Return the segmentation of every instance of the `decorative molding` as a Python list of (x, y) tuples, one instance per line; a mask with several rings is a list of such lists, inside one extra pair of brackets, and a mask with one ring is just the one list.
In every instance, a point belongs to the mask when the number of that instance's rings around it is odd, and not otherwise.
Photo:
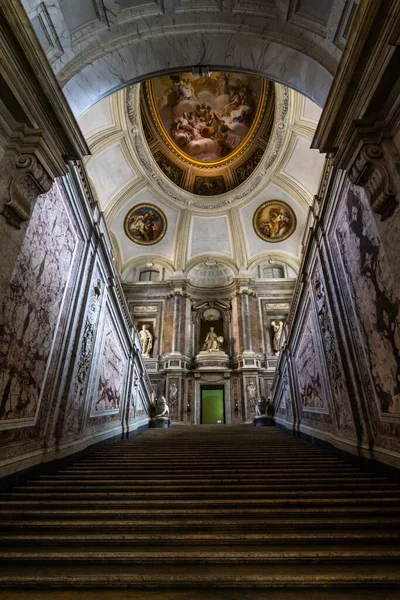
[(0, 213), (11, 226), (20, 229), (23, 222), (29, 220), (32, 205), (40, 194), (47, 192), (51, 188), (52, 180), (34, 155), (22, 154), (17, 159), (12, 169), (15, 173), (10, 182), (8, 196), (5, 200)]
[(352, 183), (364, 189), (370, 203), (372, 211), (380, 215), (382, 221), (386, 219), (392, 215), (398, 203), (396, 199), (394, 188), (392, 184), (391, 178), (381, 146), (377, 144), (369, 144), (362, 147), (357, 157), (348, 171), (349, 178)]
[(144, 140), (143, 126), (140, 117), (140, 94), (139, 86), (128, 86), (126, 94), (126, 106), (133, 146), (136, 155), (139, 163), (155, 185), (171, 200), (179, 204), (193, 207), (203, 210), (219, 210), (230, 206), (248, 198), (254, 192), (263, 185), (271, 167), (275, 162), (282, 149), (288, 122), (290, 88), (283, 86), (276, 86), (276, 96), (274, 124), (271, 134), (271, 142), (268, 146), (261, 161), (252, 177), (239, 187), (240, 191), (235, 194), (230, 193), (224, 194), (218, 200), (210, 201), (198, 198), (194, 195), (180, 191), (163, 175), (155, 164), (152, 156)]

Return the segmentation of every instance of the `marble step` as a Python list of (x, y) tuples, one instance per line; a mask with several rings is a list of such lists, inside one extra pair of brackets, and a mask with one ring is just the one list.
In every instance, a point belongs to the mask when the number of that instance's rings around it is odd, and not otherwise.
[(283, 501), (292, 499), (323, 500), (340, 498), (344, 500), (362, 499), (380, 502), (383, 497), (387, 502), (394, 500), (400, 500), (400, 490), (396, 487), (385, 489), (380, 486), (357, 489), (352, 486), (339, 491), (332, 486), (326, 488), (319, 486), (299, 486), (298, 490), (294, 492), (293, 487), (275, 490), (262, 484), (257, 485), (239, 485), (220, 486), (176, 485), (167, 487), (158, 485), (140, 486), (134, 486), (129, 492), (109, 491), (101, 492), (97, 489), (91, 492), (84, 492), (78, 489), (68, 489), (68, 491), (60, 491), (51, 487), (47, 490), (43, 488), (14, 488), (14, 492), (0, 494), (0, 502), (8, 504), (23, 502), (25, 506), (42, 502), (54, 504), (69, 502), (73, 505), (75, 502), (80, 503), (86, 500), (101, 502), (108, 501), (112, 503), (131, 503), (133, 491), (137, 500), (158, 499), (161, 493), (167, 499), (174, 497), (196, 499), (205, 497), (210, 498), (245, 498), (247, 494), (256, 499)]
[(398, 497), (391, 500), (383, 498), (373, 501), (363, 498), (348, 500), (340, 498), (321, 500), (317, 499), (274, 500), (236, 498), (220, 499), (210, 499), (205, 496), (197, 500), (177, 498), (166, 501), (161, 498), (150, 500), (144, 496), (141, 500), (137, 499), (121, 501), (107, 501), (106, 505), (98, 500), (87, 503), (86, 507), (83, 502), (78, 500), (58, 508), (59, 503), (50, 502), (28, 503), (15, 501), (5, 502), (0, 502), (3, 517), (9, 514), (57, 514), (69, 514), (72, 510), (74, 514), (101, 514), (108, 510), (112, 515), (119, 510), (124, 515), (137, 512), (139, 514), (158, 514), (162, 512), (166, 514), (183, 513), (213, 512), (219, 515), (237, 512), (249, 514), (298, 513), (302, 514), (308, 513), (315, 514), (316, 510), (320, 514), (331, 512), (337, 514), (351, 512), (387, 513), (389, 508), (391, 515), (400, 514), (400, 505)]
[(284, 564), (299, 563), (340, 564), (354, 562), (400, 562), (400, 549), (393, 546), (374, 548), (360, 547), (334, 549), (330, 548), (299, 548), (295, 549), (279, 548), (279, 550), (262, 550), (258, 547), (234, 550), (206, 549), (172, 548), (162, 551), (149, 548), (118, 550), (113, 547), (99, 549), (87, 548), (83, 550), (78, 546), (73, 546), (66, 550), (62, 547), (54, 548), (32, 548), (0, 550), (0, 564), (14, 563), (15, 561), (28, 562), (60, 562), (94, 564), (102, 563), (111, 564), (137, 564), (142, 565), (167, 564), (194, 564), (198, 565), (209, 564)]
[[(292, 498), (283, 495), (272, 497), (264, 492), (225, 492), (220, 491), (213, 493), (209, 492), (201, 493), (176, 492), (171, 493), (161, 491), (154, 494), (139, 494), (135, 491), (135, 501), (139, 507), (141, 501), (145, 507), (148, 501), (158, 501), (163, 499), (172, 504), (177, 500), (181, 502), (185, 500), (190, 501), (191, 506), (203, 506), (205, 501), (210, 502), (217, 506), (228, 504), (238, 506), (242, 504), (252, 510), (256, 507), (262, 509), (300, 507), (310, 508), (331, 506), (342, 507), (378, 507), (384, 509), (388, 507), (400, 508), (400, 496), (398, 492), (392, 496), (385, 494), (370, 496), (355, 496), (339, 497), (329, 494), (325, 497), (310, 496), (305, 493), (303, 497), (293, 494)], [(95, 493), (84, 499), (81, 494), (65, 495), (62, 499), (56, 495), (52, 498), (44, 497), (32, 498), (32, 495), (11, 495), (6, 499), (0, 499), (0, 509), (22, 506), (29, 508), (44, 506), (48, 508), (62, 506), (66, 508), (79, 506), (83, 508), (90, 507), (102, 506), (105, 500), (108, 506), (132, 506), (132, 496), (127, 497), (111, 498), (106, 495), (98, 498)]]
[[(56, 494), (60, 493), (77, 494), (85, 493), (96, 494), (101, 492), (121, 494), (125, 489), (127, 493), (139, 491), (179, 488), (191, 489), (197, 487), (209, 486), (214, 489), (230, 491), (236, 485), (241, 489), (246, 490), (249, 486), (248, 480), (235, 479), (197, 479), (189, 480), (185, 485), (185, 480), (180, 478), (161, 482), (150, 480), (144, 480), (139, 483), (135, 480), (131, 485), (122, 483), (111, 486), (94, 484), (88, 485), (84, 482), (74, 482), (75, 487), (55, 482), (31, 481), (28, 486), (19, 486), (14, 488), (14, 494)], [(333, 478), (321, 481), (317, 478), (300, 482), (296, 479), (278, 483), (256, 479), (250, 485), (262, 486), (265, 491), (272, 494), (279, 494), (289, 492), (296, 494), (316, 492), (332, 493), (344, 491), (348, 493), (353, 491), (357, 493), (378, 492), (383, 494), (390, 490), (394, 493), (398, 493), (399, 485), (374, 480), (351, 478), (341, 479)], [(336, 490), (339, 483), (341, 490)], [(86, 490), (94, 490), (89, 492)]]
[(121, 547), (133, 545), (137, 548), (153, 546), (158, 549), (164, 546), (168, 548), (176, 546), (180, 548), (184, 546), (209, 547), (211, 543), (213, 548), (217, 546), (232, 548), (234, 546), (246, 547), (255, 545), (275, 548), (280, 544), (284, 544), (288, 547), (303, 545), (328, 544), (332, 547), (338, 546), (341, 548), (356, 544), (363, 547), (378, 546), (394, 544), (398, 547), (400, 540), (400, 531), (390, 528), (386, 530), (347, 530), (339, 531), (335, 527), (331, 531), (321, 530), (311, 532), (307, 530), (297, 533), (282, 531), (267, 532), (245, 532), (239, 534), (225, 531), (195, 532), (187, 533), (180, 531), (179, 535), (157, 531), (146, 533), (138, 532), (132, 533), (126, 527), (122, 532), (110, 531), (92, 532), (83, 534), (76, 531), (57, 531), (57, 533), (14, 532), (2, 535), (1, 542), (3, 547), (54, 546), (68, 546), (78, 545), (86, 547), (95, 545), (102, 548), (112, 545), (116, 547)]
[(122, 519), (117, 516), (110, 518), (105, 513), (104, 518), (65, 518), (57, 517), (44, 519), (2, 519), (0, 523), (0, 533), (16, 532), (43, 532), (56, 529), (60, 533), (81, 531), (92, 532), (98, 530), (104, 533), (111, 531), (160, 532), (175, 532), (178, 538), (182, 532), (222, 532), (227, 528), (234, 533), (265, 532), (287, 531), (296, 532), (310, 530), (335, 530), (341, 528), (356, 530), (369, 529), (398, 529), (400, 524), (400, 517), (374, 516), (362, 516), (346, 517), (334, 515), (321, 517), (293, 518), (284, 515), (276, 518), (257, 518), (243, 519), (226, 516), (225, 518), (200, 517), (196, 519), (190, 517), (146, 519), (142, 517), (137, 519), (127, 517)]
[[(82, 473), (79, 469), (73, 474), (61, 472), (54, 475), (42, 475), (40, 480), (58, 480), (80, 478), (84, 475), (88, 479), (115, 477), (121, 475), (130, 479), (141, 476), (157, 478), (172, 475), (194, 476), (211, 475), (223, 473), (226, 476), (240, 475), (245, 476), (248, 472), (248, 468), (230, 467), (211, 467), (205, 468), (201, 466), (192, 468), (189, 464), (188, 466), (177, 468), (173, 467), (163, 468), (148, 468), (140, 467), (121, 470), (117, 469), (91, 474)], [(350, 467), (336, 467), (327, 469), (326, 467), (300, 467), (292, 466), (285, 469), (283, 473), (281, 467), (274, 469), (273, 467), (263, 468), (252, 468), (252, 477), (259, 476), (280, 476), (284, 477), (297, 474), (304, 478), (309, 474), (318, 474), (322, 478), (326, 478), (333, 475), (338, 475), (342, 476), (349, 475), (356, 475), (358, 472)]]
[(51, 563), (43, 564), (39, 570), (33, 570), (24, 564), (16, 564), (11, 575), (8, 565), (0, 565), (0, 584), (2, 588), (34, 587), (42, 589), (57, 588), (106, 588), (121, 589), (134, 587), (149, 588), (184, 588), (194, 586), (198, 588), (223, 588), (255, 586), (259, 588), (291, 588), (302, 587), (324, 589), (328, 587), (367, 588), (376, 587), (380, 589), (397, 587), (400, 583), (400, 572), (396, 563), (390, 564), (347, 564), (341, 565), (315, 564), (311, 571), (308, 564), (284, 565), (264, 564), (261, 569), (256, 565), (243, 564), (225, 565), (222, 571), (219, 565), (203, 565), (201, 569), (194, 565), (186, 565), (183, 571), (179, 565), (137, 565), (109, 564), (106, 569), (100, 569), (95, 565), (64, 564), (61, 574), (58, 566)]

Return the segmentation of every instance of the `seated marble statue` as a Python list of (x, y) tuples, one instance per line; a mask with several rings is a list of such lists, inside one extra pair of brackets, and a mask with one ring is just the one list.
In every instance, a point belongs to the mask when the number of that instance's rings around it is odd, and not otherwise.
[(222, 336), (218, 336), (214, 331), (214, 327), (210, 327), (210, 330), (207, 335), (204, 342), (202, 350), (210, 352), (221, 352), (221, 347), (223, 343), (224, 339)]
[(169, 409), (164, 396), (160, 396), (162, 397), (157, 400), (156, 414), (157, 413), (153, 418), (155, 419), (158, 418), (168, 418), (169, 414)]

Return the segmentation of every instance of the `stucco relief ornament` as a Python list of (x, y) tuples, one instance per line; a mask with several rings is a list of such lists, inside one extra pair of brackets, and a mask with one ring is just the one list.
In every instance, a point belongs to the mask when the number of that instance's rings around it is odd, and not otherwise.
[(170, 408), (171, 415), (175, 416), (176, 408), (177, 410), (178, 394), (178, 386), (176, 381), (172, 379), (169, 383), (168, 392), (168, 400)]
[(257, 391), (257, 389), (253, 381), (250, 381), (247, 385), (246, 389), (247, 395), (247, 397), (248, 409), (250, 413), (254, 414), (256, 409)]
[(281, 86), (282, 93), (277, 92), (277, 96), (281, 95), (281, 101), (276, 106), (274, 120), (275, 124), (271, 136), (271, 142), (267, 148), (257, 168), (257, 174), (240, 186), (240, 190), (235, 194), (224, 194), (221, 199), (214, 201), (196, 200), (194, 196), (188, 198), (188, 194), (178, 192), (173, 184), (161, 173), (148, 149), (140, 116), (139, 85), (132, 85), (127, 88), (126, 99), (126, 107), (128, 118), (131, 124), (131, 130), (133, 144), (136, 155), (145, 173), (164, 194), (174, 202), (182, 205), (195, 207), (202, 210), (219, 209), (232, 205), (245, 199), (259, 188), (263, 182), (269, 170), (276, 160), (283, 146), (288, 118), (289, 110), (289, 88)]

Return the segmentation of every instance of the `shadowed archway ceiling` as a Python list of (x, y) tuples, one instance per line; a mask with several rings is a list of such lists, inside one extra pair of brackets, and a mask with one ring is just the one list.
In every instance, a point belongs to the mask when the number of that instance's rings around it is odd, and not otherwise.
[(124, 87), (163, 72), (189, 70), (194, 66), (208, 66), (213, 70), (241, 71), (255, 74), (291, 86), (323, 105), (345, 44), (347, 35), (359, 0), (223, 0), (22, 0), (34, 28), (75, 115), (79, 116), (106, 95)]

